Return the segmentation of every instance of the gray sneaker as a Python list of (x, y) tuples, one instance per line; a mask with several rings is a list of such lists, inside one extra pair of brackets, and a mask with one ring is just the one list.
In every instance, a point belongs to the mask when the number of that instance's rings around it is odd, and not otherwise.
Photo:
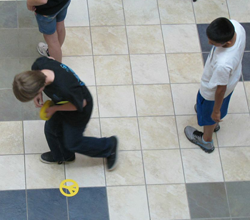
[[(220, 130), (220, 126), (219, 123), (217, 123), (215, 128), (214, 131), (215, 132), (219, 131)], [(197, 113), (197, 104), (195, 104), (194, 107), (195, 112)]]
[(204, 144), (202, 140), (203, 133), (190, 126), (186, 126), (188, 127), (185, 127), (184, 132), (189, 141), (197, 145), (203, 150), (207, 153), (211, 153), (213, 152), (215, 148), (214, 147), (213, 142)]
[(48, 51), (48, 45), (46, 43), (40, 42), (39, 42), (37, 46), (37, 50), (40, 55), (47, 57), (51, 56), (50, 55)]

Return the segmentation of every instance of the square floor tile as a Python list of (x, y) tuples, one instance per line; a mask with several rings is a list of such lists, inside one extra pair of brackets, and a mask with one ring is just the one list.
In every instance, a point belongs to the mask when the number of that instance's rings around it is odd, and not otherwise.
[(250, 179), (249, 166), (250, 168), (250, 148), (248, 147), (236, 147), (232, 148), (221, 148), (220, 151), (223, 168), (225, 179), (225, 181), (249, 181)]
[(249, 217), (250, 215), (249, 205), (250, 197), (250, 182), (227, 182), (226, 185), (227, 190), (228, 198), (231, 214), (232, 217)]
[(228, 7), (230, 14), (231, 19), (238, 20), (236, 21), (243, 22), (249, 22), (250, 20), (249, 9), (250, 11), (250, 5), (248, 0), (227, 0)]
[(93, 158), (78, 154), (76, 154), (76, 159), (73, 163), (69, 163), (65, 165), (66, 171), (66, 179), (72, 179), (76, 181), (78, 183), (79, 187), (88, 187), (105, 186), (105, 179), (104, 174), (103, 159), (101, 158)]
[(143, 154), (144, 161), (146, 180), (147, 184), (158, 184), (179, 183), (183, 183), (184, 181), (182, 165), (181, 160), (180, 151), (178, 150), (151, 150), (145, 151), (144, 149)]
[(123, 26), (115, 26), (113, 27), (92, 27), (91, 30), (93, 47), (93, 51), (94, 55), (105, 55), (110, 54), (108, 55), (115, 54), (128, 54), (128, 49), (126, 35), (125, 27)]
[(98, 107), (99, 105), (97, 101), (97, 94), (96, 87), (94, 86), (90, 86), (92, 87), (88, 87), (89, 90), (92, 96), (93, 100), (93, 105), (94, 103), (91, 117), (93, 118), (94, 117), (99, 117), (99, 112)]
[(43, 153), (47, 151), (49, 151), (49, 149), (45, 136), (44, 131), (44, 127), (45, 121), (37, 120), (33, 120), (35, 121), (25, 121), (23, 122), (24, 132), (24, 137), (25, 153)]
[(18, 45), (18, 29), (1, 29), (0, 34), (0, 39), (5, 39), (1, 41), (0, 42), (0, 57), (17, 57), (19, 56)]
[(13, 190), (11, 191), (0, 191), (0, 212), (1, 220), (7, 220), (14, 219), (23, 220), (27, 220), (26, 203), (26, 195), (25, 190)]
[(154, 24), (158, 24), (160, 23), (159, 19), (159, 15), (158, 11), (157, 2), (153, 0), (139, 0), (135, 1), (131, 0), (123, 0), (125, 15), (127, 25), (143, 25)]
[(158, 2), (160, 14), (161, 22), (163, 24), (178, 24), (195, 23), (194, 15), (191, 1), (184, 1), (180, 0), (170, 1), (159, 0)]
[(197, 34), (197, 29), (196, 25), (192, 24), (188, 24), (190, 25), (163, 25), (162, 27), (165, 45), (165, 49), (166, 53), (177, 53), (200, 52), (200, 48), (199, 41)]
[[(182, 156), (184, 169), (185, 177), (187, 183), (209, 182), (221, 182), (224, 180), (222, 170), (219, 153), (218, 149), (216, 148), (213, 153), (209, 154), (207, 154), (203, 151), (199, 149), (183, 149), (182, 152)], [(204, 168), (204, 166), (208, 168), (208, 169)]]
[(191, 216), (191, 218), (213, 218), (228, 217), (230, 216), (229, 212), (229, 208), (227, 202), (225, 187), (224, 183), (201, 183), (197, 184), (187, 184), (186, 186), (190, 212)]
[(27, 189), (52, 188), (59, 188), (60, 184), (65, 178), (64, 169), (64, 165), (52, 164), (47, 164), (43, 163), (39, 160), (40, 156), (40, 155), (36, 154), (34, 155), (26, 155), (25, 157), (26, 165), (25, 163), (26, 169), (26, 179)]
[[(186, 137), (184, 132), (184, 128), (187, 126), (191, 126), (196, 128), (197, 130), (202, 131), (203, 131), (203, 128), (198, 125), (197, 120), (197, 116), (195, 115), (189, 116), (177, 116), (176, 119), (178, 132), (180, 147), (183, 148), (193, 148), (200, 149), (198, 146), (190, 142)], [(217, 147), (217, 140), (216, 135), (217, 134), (213, 133), (213, 138), (214, 146)], [(222, 129), (221, 127), (221, 131), (218, 132), (222, 132), (223, 127)]]
[(173, 96), (175, 112), (176, 115), (192, 114), (196, 113), (194, 111), (194, 106), (196, 103), (196, 99), (198, 91), (200, 87), (200, 84), (172, 84), (171, 87)]
[(166, 62), (166, 58), (164, 54), (159, 54), (161, 55), (132, 55), (130, 56), (131, 60), (133, 79), (134, 84), (156, 84), (169, 83), (168, 71)]
[(119, 138), (119, 149), (122, 150), (139, 150), (141, 149), (140, 144), (139, 130), (138, 125), (137, 118), (101, 118), (101, 126), (102, 136), (105, 137), (115, 135)]
[(62, 58), (62, 62), (71, 68), (87, 86), (94, 85), (95, 85), (95, 75), (94, 71), (93, 58), (90, 56), (83, 56), (79, 57), (64, 57)]
[(149, 25), (147, 26), (127, 26), (127, 32), (128, 36), (129, 48), (131, 54), (160, 53), (164, 53), (163, 39), (162, 38), (161, 27), (158, 25), (151, 26)]
[(249, 114), (230, 114), (222, 121), (224, 122), (220, 123), (222, 131), (218, 132), (217, 134), (219, 146), (248, 146), (250, 142), (249, 129), (250, 131), (250, 118)]
[(87, 1), (85, 0), (73, 0), (75, 1), (71, 1), (67, 11), (67, 15), (65, 21), (65, 26), (67, 27), (71, 27), (75, 26), (77, 27), (84, 26), (89, 26), (89, 16), (88, 12)]
[(244, 82), (245, 90), (247, 97), (248, 106), (250, 109), (250, 82)]
[(250, 65), (249, 61), (250, 57), (250, 52), (244, 52), (244, 55), (242, 61), (242, 73), (244, 81), (250, 81)]
[(164, 149), (179, 148), (177, 133), (176, 127), (175, 118), (171, 116), (167, 117), (140, 117), (139, 120), (140, 133), (141, 137), (142, 148), (145, 149)]
[(100, 119), (95, 118), (93, 119), (91, 119), (87, 125), (86, 130), (84, 132), (84, 136), (100, 137), (101, 137), (100, 125), (99, 120)]
[(0, 131), (1, 135), (0, 144), (0, 154), (23, 154), (24, 150), (23, 145), (23, 135), (22, 122), (20, 121), (15, 121), (11, 122), (0, 122)]
[(69, 212), (69, 219), (72, 220), (79, 220), (85, 218), (83, 219), (90, 220), (98, 220), (96, 219), (105, 220), (109, 220), (109, 214), (107, 200), (107, 195), (106, 188), (102, 187), (97, 187), (93, 188), (80, 188), (78, 194), (73, 197), (68, 198)]
[(124, 187), (107, 187), (108, 202), (109, 208), (110, 220), (128, 220), (126, 219), (133, 220), (139, 220), (137, 219), (149, 220), (149, 214), (147, 202), (146, 191), (145, 186), (126, 186)]
[(61, 220), (67, 220), (68, 218), (67, 208), (67, 204), (65, 196), (62, 195), (58, 189), (41, 189), (37, 190), (28, 190), (27, 193), (28, 216), (28, 220), (46, 219)]
[(8, 190), (25, 189), (25, 180), (24, 161), (24, 156), (22, 155), (14, 155), (10, 156), (0, 156), (0, 180), (1, 178), (0, 186), (0, 190)]
[(232, 94), (229, 106), (228, 113), (248, 113), (249, 111), (247, 103), (247, 99), (244, 87), (243, 82), (239, 82), (234, 90), (233, 94)]
[(149, 203), (151, 219), (153, 220), (182, 219), (189, 219), (190, 217), (187, 198), (186, 190), (185, 185), (181, 184), (179, 185), (151, 185), (147, 186), (148, 195), (149, 199)]
[(127, 55), (122, 55), (118, 56), (96, 56), (94, 57), (95, 67), (96, 79), (97, 85), (119, 85), (132, 84), (132, 79), (130, 65), (129, 56)]
[(213, 46), (208, 43), (208, 39), (206, 34), (206, 30), (209, 25), (210, 24), (197, 24), (197, 27), (199, 38), (202, 51), (203, 52), (210, 52), (210, 51), (212, 47)]
[(194, 3), (194, 10), (197, 23), (209, 23), (211, 22), (215, 19), (219, 17), (224, 17), (229, 18), (229, 15), (227, 5), (227, 1), (225, 0), (208, 0), (210, 1), (205, 0), (201, 0)]
[(66, 28), (66, 36), (65, 41), (62, 47), (62, 50), (63, 56), (68, 56), (87, 55), (92, 55), (91, 43), (90, 36), (90, 31), (89, 27), (70, 27)]
[(21, 28), (34, 28), (38, 27), (36, 18), (34, 12), (28, 11), (27, 8), (27, 3), (24, 1), (20, 1), (18, 2), (17, 3), (18, 21), (18, 27)]
[(134, 95), (133, 88), (132, 86), (100, 86), (97, 88), (98, 92), (98, 96), (100, 113), (100, 117), (112, 117), (131, 116), (135, 116), (136, 114)]
[(169, 71), (169, 72), (171, 83), (191, 83), (191, 82), (195, 83), (199, 83), (200, 81), (203, 70), (203, 64), (202, 57), (200, 53), (191, 53), (189, 54), (167, 54), (167, 60)]
[[(39, 117), (40, 109), (41, 108), (36, 108), (32, 99), (30, 102), (27, 102), (21, 103), (22, 107), (21, 109), (22, 113), (22, 120), (41, 120), (40, 115)], [(44, 101), (48, 100), (48, 98), (44, 93), (43, 101), (46, 102)]]
[(16, 2), (7, 2), (3, 1), (5, 2), (0, 2), (0, 28), (17, 28), (17, 9)]
[(168, 115), (172, 115), (174, 114), (173, 109), (172, 99), (169, 85), (138, 85), (136, 86), (135, 87), (135, 92), (136, 100), (138, 115), (141, 116), (153, 116)]
[(91, 26), (95, 26), (114, 25), (124, 25), (124, 18), (122, 1), (120, 0), (104, 0), (100, 1), (96, 0), (91, 0), (87, 2), (89, 6), (90, 20)]
[(142, 160), (142, 155), (141, 151), (120, 151), (119, 154), (119, 162), (118, 166), (114, 171), (110, 172), (106, 172), (106, 176), (107, 186), (124, 185), (142, 185), (145, 183), (144, 176)]
[[(248, 39), (249, 39), (250, 35), (250, 24), (248, 20), (248, 23), (241, 23), (241, 24), (244, 28), (246, 32), (246, 39)], [(250, 44), (249, 40), (246, 41), (246, 46), (245, 50), (249, 51), (250, 49)]]

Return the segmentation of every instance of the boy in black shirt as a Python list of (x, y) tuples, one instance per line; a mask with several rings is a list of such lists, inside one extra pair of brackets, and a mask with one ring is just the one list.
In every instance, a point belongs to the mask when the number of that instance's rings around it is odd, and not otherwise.
[(41, 154), (41, 161), (47, 163), (56, 163), (60, 164), (64, 162), (69, 162), (75, 160), (75, 152), (92, 157), (103, 157), (107, 158), (107, 166), (108, 170), (114, 170), (117, 160), (118, 145), (117, 138), (114, 136), (107, 138), (84, 137), (83, 133), (90, 118), (93, 106), (93, 101), (90, 93), (85, 85), (74, 72), (74, 71), (65, 65), (53, 59), (45, 57), (41, 57), (36, 60), (32, 66), (32, 71), (23, 72), (15, 76), (13, 84), (13, 91), (17, 99), (23, 102), (29, 101), (33, 99), (36, 106), (41, 108), (43, 104), (42, 92), (52, 99), (55, 105), (50, 107), (46, 111), (47, 117), (51, 117), (45, 124), (44, 132), (50, 149), (52, 151)]
[(43, 56), (50, 56), (50, 55), (60, 62), (62, 61), (62, 54), (61, 47), (64, 41), (66, 33), (65, 29), (64, 20), (66, 16), (68, 7), (70, 3), (70, 0), (27, 0), (27, 6), (28, 10), (36, 12), (35, 13), (40, 33), (43, 33), (45, 40), (47, 44), (40, 42), (37, 47), (38, 52)]

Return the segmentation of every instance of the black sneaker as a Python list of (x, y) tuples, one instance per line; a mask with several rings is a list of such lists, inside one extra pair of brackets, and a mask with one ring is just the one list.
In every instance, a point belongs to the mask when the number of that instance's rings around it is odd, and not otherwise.
[(45, 152), (47, 153), (43, 153), (40, 158), (40, 161), (44, 163), (51, 164), (55, 163), (60, 164), (64, 163), (65, 162), (71, 162), (75, 160), (75, 155), (74, 155), (71, 157), (63, 161), (58, 161), (54, 160), (54, 159), (51, 152)]
[(107, 158), (107, 169), (110, 171), (114, 170), (117, 164), (118, 158), (118, 140), (116, 136), (112, 136), (110, 137), (112, 144), (113, 148), (110, 156), (108, 157)]
[[(215, 132), (219, 131), (220, 130), (220, 126), (219, 123), (217, 123), (215, 128), (214, 131)], [(197, 104), (195, 104), (194, 107), (195, 112), (197, 113)]]

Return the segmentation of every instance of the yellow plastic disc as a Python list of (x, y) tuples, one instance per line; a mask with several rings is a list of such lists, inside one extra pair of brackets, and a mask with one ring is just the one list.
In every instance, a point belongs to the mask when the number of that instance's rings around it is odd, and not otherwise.
[(40, 114), (39, 114), (41, 119), (44, 120), (49, 120), (50, 118), (51, 117), (47, 117), (46, 110), (48, 108), (53, 105), (54, 105), (53, 101), (51, 100), (47, 100), (43, 105), (40, 110)]

